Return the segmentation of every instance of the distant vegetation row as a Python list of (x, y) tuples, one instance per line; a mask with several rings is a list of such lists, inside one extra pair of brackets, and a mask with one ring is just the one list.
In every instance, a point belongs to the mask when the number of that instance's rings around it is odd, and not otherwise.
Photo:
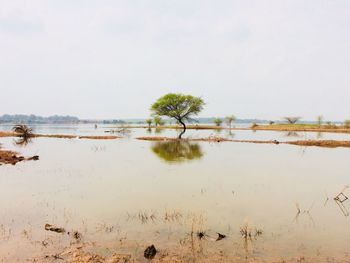
[(5, 115), (0, 116), (0, 123), (23, 124), (71, 124), (88, 123), (92, 123), (115, 124), (124, 124), (125, 122), (121, 120), (82, 120), (77, 117), (73, 116), (65, 116), (55, 115), (47, 117), (44, 117), (31, 114), (31, 115), (18, 114), (14, 115), (5, 114)]
[(48, 117), (44, 117), (35, 115), (22, 115), (24, 114), (10, 115), (7, 114), (0, 116), (0, 123), (21, 123), (34, 124), (55, 123), (78, 123), (79, 121), (80, 120), (76, 117), (70, 116), (60, 116), (56, 115)]
[[(107, 120), (82, 120), (77, 117), (68, 115), (66, 116), (55, 115), (47, 117), (40, 116), (31, 114), (31, 115), (20, 114), (12, 115), (7, 114), (0, 116), (0, 123), (7, 124), (5, 123), (14, 124), (70, 124), (89, 123), (112, 124), (125, 124), (129, 123), (140, 124), (153, 124), (157, 126), (167, 124), (176, 124), (176, 121), (167, 118), (161, 119), (158, 115), (151, 119), (135, 119), (121, 120), (117, 119)], [(224, 118), (195, 118), (194, 121), (200, 124), (208, 124), (212, 123), (218, 126), (221, 126), (221, 124), (226, 123), (229, 127), (234, 123), (270, 124), (281, 124), (286, 123), (293, 124), (297, 123), (302, 124), (316, 124), (321, 125), (332, 126), (336, 124), (342, 125), (349, 127), (350, 125), (350, 121), (346, 119), (343, 123), (341, 122), (333, 122), (325, 121), (321, 115), (317, 117), (316, 121), (304, 121), (299, 117), (286, 117), (280, 120), (273, 121), (257, 119), (236, 119), (236, 117), (231, 115)]]

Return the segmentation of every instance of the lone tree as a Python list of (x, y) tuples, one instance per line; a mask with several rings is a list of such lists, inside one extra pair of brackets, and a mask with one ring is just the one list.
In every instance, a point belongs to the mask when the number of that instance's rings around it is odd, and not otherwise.
[(222, 119), (218, 118), (216, 118), (212, 121), (216, 124), (215, 125), (219, 127), (220, 125), (221, 127), (222, 121), (223, 123)]
[(169, 93), (158, 99), (151, 107), (151, 111), (155, 114), (161, 116), (166, 116), (174, 119), (183, 126), (183, 131), (180, 133), (178, 138), (181, 139), (182, 135), (186, 132), (186, 126), (185, 122), (193, 120), (191, 117), (194, 115), (198, 115), (198, 113), (202, 110), (205, 103), (201, 98), (188, 95)]
[(232, 123), (236, 121), (236, 117), (233, 115), (229, 115), (231, 116), (228, 116), (225, 118), (226, 122), (229, 126), (231, 128), (232, 127)]
[(323, 117), (324, 116), (321, 115), (317, 116), (317, 122), (319, 126), (321, 126), (323, 122)]
[(155, 115), (153, 120), (154, 122), (156, 127), (159, 126), (163, 125), (164, 123), (164, 122), (161, 118), (161, 117), (156, 115), (156, 117)]
[(148, 124), (148, 128), (150, 128), (152, 123), (152, 119), (148, 118), (150, 119), (146, 119), (146, 123)]

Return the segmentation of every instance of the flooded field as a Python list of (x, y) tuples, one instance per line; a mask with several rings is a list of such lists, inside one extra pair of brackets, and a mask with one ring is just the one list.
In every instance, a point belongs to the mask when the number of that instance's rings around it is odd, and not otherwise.
[[(158, 252), (154, 260), (168, 262), (339, 262), (347, 262), (350, 258), (350, 200), (336, 201), (332, 199), (341, 192), (348, 194), (346, 187), (350, 182), (350, 175), (348, 166), (349, 148), (330, 149), (287, 145), (264, 145), (224, 142), (220, 143), (198, 142), (155, 142), (134, 140), (144, 135), (177, 136), (177, 130), (131, 129), (118, 140), (91, 140), (35, 138), (25, 146), (15, 144), (13, 138), (0, 138), (3, 148), (17, 151), (26, 156), (40, 155), (40, 161), (0, 166), (0, 262), (63, 261), (68, 254), (69, 249), (80, 249), (109, 258), (116, 253), (131, 258), (131, 262), (148, 262), (144, 257), (144, 249), (153, 244)], [(184, 136), (195, 138), (217, 135), (229, 138), (266, 140), (325, 139), (350, 140), (350, 134), (316, 133), (296, 133), (261, 131), (233, 131), (188, 130)], [(105, 135), (110, 126), (94, 128), (89, 125), (73, 126), (36, 126), (35, 132), (52, 134)], [(64, 233), (50, 231), (46, 224), (64, 228)], [(6, 126), (0, 126), (0, 130), (11, 129)]]

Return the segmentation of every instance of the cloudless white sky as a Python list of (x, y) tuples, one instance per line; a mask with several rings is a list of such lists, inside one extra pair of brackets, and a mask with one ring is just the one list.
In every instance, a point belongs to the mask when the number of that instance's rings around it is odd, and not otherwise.
[(150, 105), (160, 96), (170, 91), (201, 96), (207, 103), (201, 117), (235, 115), (240, 118), (260, 118), (269, 119), (292, 115), (302, 116), (306, 119), (315, 119), (320, 113), (327, 119), (342, 120), (350, 117), (350, 0), (123, 0), (0, 0), (0, 114), (30, 113), (47, 116), (52, 114), (75, 115), (82, 118), (140, 118), (148, 116)]

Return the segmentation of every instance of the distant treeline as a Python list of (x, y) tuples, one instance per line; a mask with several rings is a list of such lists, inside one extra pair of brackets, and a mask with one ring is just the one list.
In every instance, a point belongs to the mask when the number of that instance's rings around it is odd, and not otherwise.
[(5, 114), (5, 115), (0, 116), (0, 123), (21, 124), (68, 124), (91, 123), (114, 124), (121, 124), (125, 123), (124, 121), (115, 119), (111, 120), (82, 120), (77, 117), (68, 115), (66, 116), (55, 115), (47, 117), (44, 117), (36, 115), (31, 114), (31, 115), (18, 114), (14, 115)]
[(46, 117), (39, 116), (35, 115), (24, 115), (20, 114), (12, 115), (5, 114), (5, 115), (0, 116), (0, 123), (13, 123), (32, 124), (36, 124), (57, 123), (79, 123), (79, 118), (72, 116), (61, 116), (57, 115)]

